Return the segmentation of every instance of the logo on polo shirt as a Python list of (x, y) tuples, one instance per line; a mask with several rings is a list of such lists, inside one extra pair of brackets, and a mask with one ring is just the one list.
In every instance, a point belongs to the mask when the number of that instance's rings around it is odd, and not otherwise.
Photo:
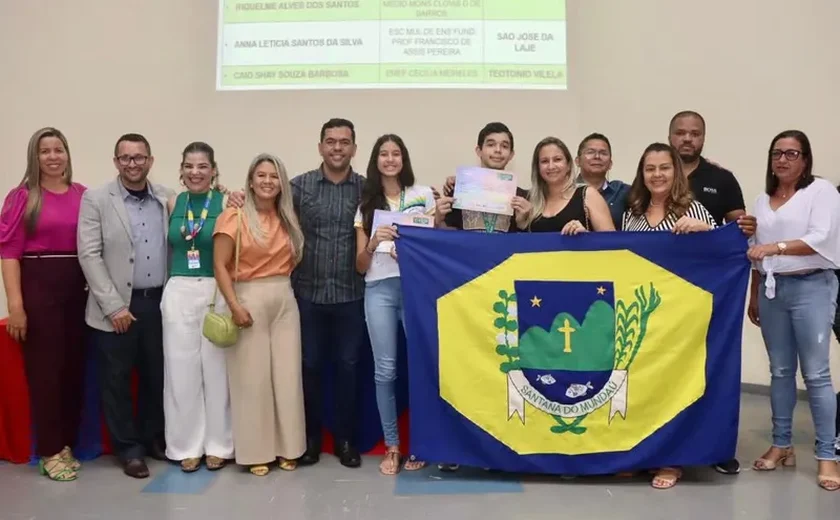
[(713, 194), (717, 194), (717, 189), (712, 187), (703, 187), (703, 192)]

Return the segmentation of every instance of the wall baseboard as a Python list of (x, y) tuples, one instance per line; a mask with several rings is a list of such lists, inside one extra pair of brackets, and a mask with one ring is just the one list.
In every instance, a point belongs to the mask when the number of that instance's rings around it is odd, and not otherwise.
[[(741, 389), (742, 393), (757, 395), (768, 396), (770, 395), (770, 389), (769, 385), (749, 383), (741, 383)], [(803, 389), (797, 389), (797, 398), (800, 400), (807, 401), (807, 392)]]

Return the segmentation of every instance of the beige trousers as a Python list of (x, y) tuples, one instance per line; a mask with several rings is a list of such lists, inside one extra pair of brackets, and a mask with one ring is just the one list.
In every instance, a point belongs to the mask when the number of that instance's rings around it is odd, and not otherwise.
[[(253, 317), (253, 327), (241, 329), (237, 344), (226, 349), (226, 356), (231, 405), (236, 463), (243, 465), (268, 464), (278, 457), (298, 459), (306, 450), (305, 423), (302, 378), (302, 361), (299, 312), (289, 278), (279, 276), (236, 283), (237, 298)], [(227, 312), (226, 305), (217, 303), (217, 312)]]

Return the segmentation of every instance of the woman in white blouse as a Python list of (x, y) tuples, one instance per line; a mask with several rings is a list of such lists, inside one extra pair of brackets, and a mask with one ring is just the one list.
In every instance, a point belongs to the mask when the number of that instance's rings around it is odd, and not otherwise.
[(754, 470), (773, 471), (778, 465), (795, 466), (795, 456), (792, 444), (792, 417), (797, 398), (795, 377), (798, 358), (806, 388), (815, 429), (819, 487), (832, 491), (840, 489), (840, 478), (834, 450), (836, 401), (830, 375), (829, 352), (831, 329), (835, 312), (838, 281), (833, 271), (840, 260), (840, 195), (831, 183), (812, 175), (813, 157), (809, 140), (803, 132), (793, 130), (780, 133), (773, 140), (769, 151), (766, 178), (766, 191), (757, 198), (754, 209), (758, 224), (748, 256), (754, 263), (748, 315), (753, 323), (760, 326), (770, 361), (773, 443), (769, 450), (754, 462)]
[[(707, 231), (716, 227), (715, 220), (704, 206), (693, 198), (687, 177), (683, 172), (680, 159), (676, 150), (668, 144), (655, 143), (648, 146), (640, 159), (635, 178), (630, 190), (627, 202), (628, 209), (623, 215), (622, 230), (636, 232), (659, 231), (671, 232), (681, 234)], [(655, 471), (652, 486), (658, 489), (667, 489), (673, 487), (682, 475), (682, 469), (677, 467), (664, 467)]]

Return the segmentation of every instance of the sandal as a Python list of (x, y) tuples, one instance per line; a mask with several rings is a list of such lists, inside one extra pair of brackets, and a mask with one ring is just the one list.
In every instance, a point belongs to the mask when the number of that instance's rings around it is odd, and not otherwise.
[(54, 456), (47, 458), (42, 457), (39, 461), (38, 468), (41, 475), (44, 475), (54, 481), (65, 482), (76, 480), (78, 476), (75, 470), (71, 469), (61, 458), (58, 454)]
[(389, 447), (379, 466), (380, 472), (385, 475), (395, 475), (400, 471), (401, 459), (402, 458), (398, 447)]
[(278, 460), (280, 469), (287, 471), (294, 471), (297, 467), (297, 461), (293, 459), (287, 459), (279, 456)]
[[(786, 448), (771, 447), (768, 451), (753, 463), (753, 470), (760, 471), (774, 471), (780, 463), (783, 467), (794, 467), (796, 464), (796, 456), (792, 447)], [(775, 452), (778, 456), (774, 457), (770, 456)]]
[(678, 468), (661, 468), (656, 473), (651, 484), (655, 489), (668, 489), (675, 486), (682, 475), (682, 470)]
[(201, 458), (189, 458), (181, 461), (180, 465), (183, 472), (188, 473), (194, 472), (198, 470), (200, 466)]
[(81, 464), (79, 460), (75, 458), (70, 447), (66, 445), (59, 454), (61, 459), (68, 467), (74, 471), (81, 469)]
[(205, 461), (207, 469), (211, 471), (215, 471), (223, 468), (226, 464), (226, 460), (222, 458), (208, 455)]
[(417, 460), (417, 458), (412, 454), (405, 463), (403, 467), (406, 471), (417, 471), (424, 468), (426, 466), (426, 462)]
[(267, 465), (262, 464), (260, 465), (256, 465), (250, 466), (249, 470), (253, 475), (262, 477), (269, 473), (269, 469)]
[[(817, 479), (819, 487), (829, 491), (837, 491), (840, 487), (840, 476), (836, 475), (829, 475), (819, 473)], [(821, 462), (830, 462), (828, 461), (818, 461)]]

